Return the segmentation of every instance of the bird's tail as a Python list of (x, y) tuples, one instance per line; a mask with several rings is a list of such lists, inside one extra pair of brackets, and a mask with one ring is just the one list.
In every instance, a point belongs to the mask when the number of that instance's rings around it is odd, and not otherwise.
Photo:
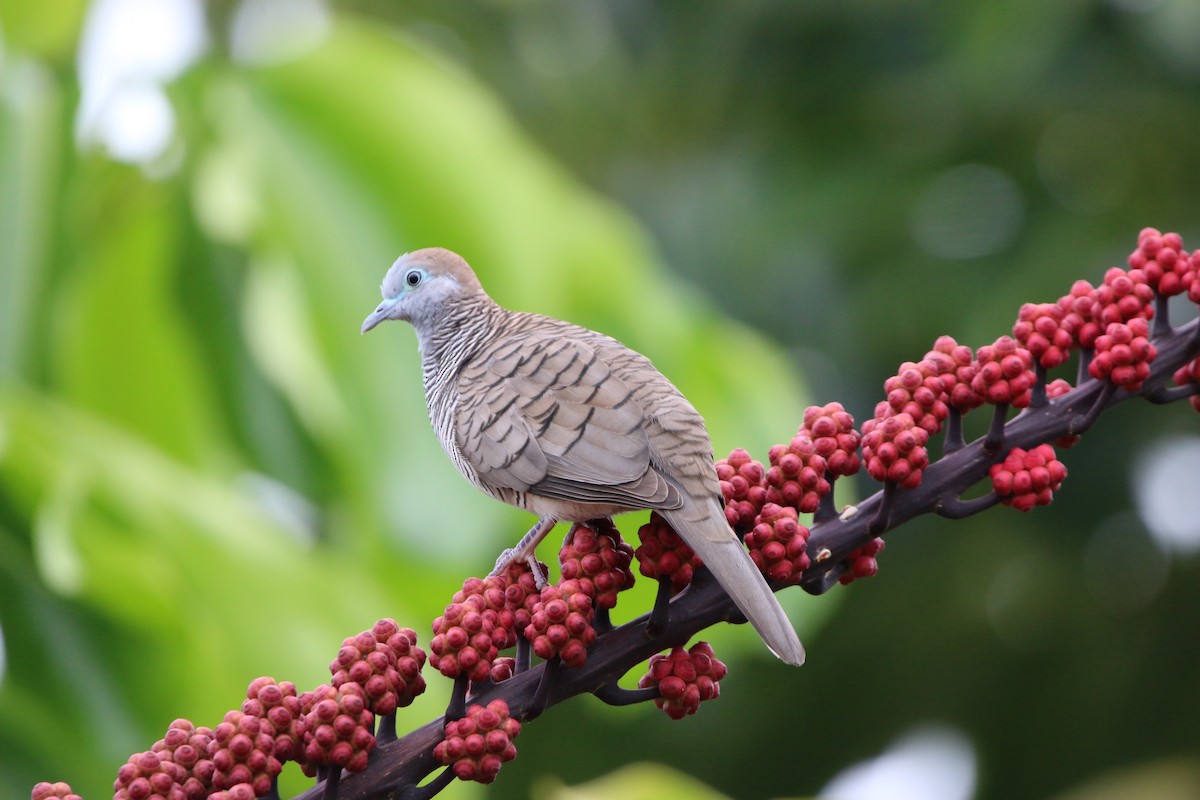
[(688, 497), (683, 506), (675, 510), (658, 511), (697, 554), (775, 655), (787, 663), (799, 666), (805, 661), (805, 652), (792, 625), (766, 581), (726, 521), (721, 507), (716, 503), (699, 503)]

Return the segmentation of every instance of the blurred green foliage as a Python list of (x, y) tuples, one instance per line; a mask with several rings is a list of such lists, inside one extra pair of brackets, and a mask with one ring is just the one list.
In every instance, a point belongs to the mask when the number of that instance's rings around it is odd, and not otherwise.
[[(976, 347), (1007, 331), (1021, 301), (1047, 301), (1124, 259), (1143, 224), (1176, 230), (1199, 245), (1200, 13), (1190, 0), (963, 3), (471, 2), (337, 3), (327, 35), (295, 58), (258, 66), (230, 56), (237, 3), (209, 3), (210, 52), (168, 88), (178, 127), (171, 156), (143, 171), (75, 144), (76, 52), (87, 4), (0, 0), (0, 627), (0, 796), (22, 797), (37, 779), (66, 779), (90, 797), (103, 796), (124, 757), (151, 744), (177, 715), (213, 725), (257, 674), (317, 684), (341, 639), (388, 615), (423, 632), (455, 588), (522, 532), (528, 518), (473, 493), (442, 456), (425, 418), (412, 333), (392, 325), (362, 340), (356, 331), (387, 265), (402, 250), (439, 243), (464, 253), (500, 302), (601, 328), (653, 357), (708, 417), (718, 452), (742, 445), (759, 455), (790, 435), (809, 401), (841, 400), (860, 418), (871, 412), (884, 378), (947, 332)], [(1200, 603), (1195, 560), (1172, 559), (1161, 587), (1147, 593), (1119, 563), (1150, 548), (1129, 496), (1128, 466), (1143, 443), (1197, 429), (1183, 406), (1119, 408), (1064, 459), (1072, 472), (1056, 504), (1026, 517), (1002, 508), (966, 522), (916, 521), (891, 536), (880, 577), (816, 601), (786, 593), (811, 654), (802, 671), (771, 662), (746, 629), (712, 631), (732, 669), (719, 702), (679, 724), (648, 708), (612, 710), (578, 700), (529, 725), (492, 793), (511, 797), (591, 779), (648, 757), (671, 764), (733, 797), (814, 795), (831, 776), (928, 720), (959, 727), (978, 755), (978, 798), (1081, 796), (1110, 784), (1145, 797), (1200, 763), (1198, 646), (1187, 621)], [(416, 725), (437, 714), (448, 687), (431, 675), (431, 694), (399, 719)], [(1127, 533), (1127, 546), (1097, 551), (1103, 531)], [(664, 793), (690, 791), (656, 771)], [(1097, 586), (1096, 558), (1117, 560)]]

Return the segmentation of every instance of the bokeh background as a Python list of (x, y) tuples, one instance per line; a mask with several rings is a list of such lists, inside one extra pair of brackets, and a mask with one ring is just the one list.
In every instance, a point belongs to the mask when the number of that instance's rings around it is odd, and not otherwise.
[[(560, 316), (613, 334), (652, 357), (708, 417), (718, 453), (788, 440), (808, 403), (838, 400), (863, 419), (900, 361), (920, 357), (943, 332), (976, 347), (1008, 331), (1021, 301), (1049, 301), (1125, 258), (1145, 224), (1178, 231), (1200, 247), (1200, 6), (1192, 0), (686, 2), (275, 0), (0, 0), (0, 796), (22, 798), (37, 779), (65, 779), (88, 797), (103, 797), (125, 756), (149, 746), (178, 715), (214, 725), (258, 674), (315, 686), (342, 639), (389, 615), (423, 635), (454, 589), (524, 531), (529, 519), (473, 493), (444, 459), (426, 421), (413, 336), (399, 325), (358, 336), (386, 267), (403, 250), (440, 243), (466, 254), (501, 303)], [(811, 653), (800, 671), (775, 663), (743, 628), (710, 631), (730, 669), (721, 700), (680, 724), (649, 707), (612, 709), (578, 698), (529, 725), (495, 787), (454, 786), (445, 797), (549, 797), (588, 781), (593, 796), (776, 797), (1166, 799), (1199, 797), (1200, 435), (1191, 408), (1124, 404), (1065, 456), (1071, 475), (1054, 505), (1024, 516), (1003, 507), (962, 523), (920, 519), (891, 534), (878, 577), (819, 598), (783, 593)], [(449, 683), (430, 673), (431, 691), (398, 721), (413, 728), (440, 713)], [(631, 619), (651, 602), (643, 585), (616, 613)], [(308, 785), (288, 768), (286, 791)]]

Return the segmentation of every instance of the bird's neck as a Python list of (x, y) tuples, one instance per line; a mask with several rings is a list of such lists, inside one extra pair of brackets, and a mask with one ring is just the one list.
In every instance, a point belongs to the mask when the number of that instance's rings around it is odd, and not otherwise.
[(415, 325), (422, 362), (423, 377), (427, 395), (434, 386), (449, 383), (469, 358), (490, 340), (502, 326), (502, 318), (509, 312), (493, 302), (460, 305), (441, 314), (437, 320), (430, 324)]

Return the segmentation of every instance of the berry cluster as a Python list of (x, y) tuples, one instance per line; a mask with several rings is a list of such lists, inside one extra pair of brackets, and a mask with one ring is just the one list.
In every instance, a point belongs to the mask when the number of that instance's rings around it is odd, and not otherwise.
[(658, 654), (650, 658), (647, 672), (638, 682), (640, 688), (658, 687), (661, 696), (653, 702), (671, 718), (677, 720), (697, 712), (701, 702), (719, 697), (719, 681), (728, 673), (725, 664), (716, 658), (709, 644), (702, 641), (685, 651), (682, 647), (676, 647), (666, 654)]
[(799, 433), (807, 436), (813, 441), (816, 453), (826, 460), (827, 475), (832, 479), (857, 473), (862, 462), (857, 452), (861, 441), (860, 433), (854, 428), (854, 419), (839, 402), (831, 402), (823, 406), (810, 406), (805, 409)]
[(1067, 469), (1057, 458), (1053, 447), (1048, 444), (1042, 444), (1028, 451), (1018, 448), (1012, 449), (1001, 462), (993, 465), (989, 471), (994, 491), (1002, 497), (1001, 502), (1022, 511), (1028, 511), (1036, 506), (1049, 504), (1067, 474)]
[(774, 445), (768, 453), (771, 466), (766, 472), (766, 502), (793, 507), (801, 512), (808, 513), (817, 510), (821, 498), (832, 490), (827, 475), (827, 463), (825, 458), (818, 454), (814, 441), (804, 433), (797, 433), (788, 444)]
[(976, 355), (978, 370), (972, 382), (972, 389), (987, 402), (993, 404), (1008, 404), (1016, 408), (1025, 408), (1030, 404), (1036, 377), (1033, 367), (1033, 356), (1014, 339), (1003, 335), (993, 344), (980, 347)]
[(1197, 277), (1197, 266), (1200, 256), (1195, 253), (1190, 255), (1183, 250), (1181, 236), (1177, 233), (1161, 233), (1156, 229), (1147, 227), (1138, 234), (1138, 246), (1128, 258), (1127, 263), (1131, 270), (1141, 270), (1145, 274), (1147, 283), (1161, 296), (1170, 297), (1187, 292)]
[(497, 656), (499, 646), (507, 647), (513, 634), (507, 629), (497, 627), (498, 616), (495, 609), (497, 603), (503, 606), (504, 590), (492, 579), (469, 578), (464, 584), (462, 592), (456, 594), (441, 616), (437, 617), (432, 624), (434, 636), (430, 643), (430, 664), (448, 678), (455, 678), (460, 674), (465, 674), (469, 680), (477, 682), (487, 680), (492, 661)]
[(591, 623), (595, 613), (594, 597), (588, 592), (582, 582), (574, 579), (566, 579), (555, 585), (549, 585), (542, 589), (540, 598), (534, 605), (529, 625), (525, 629), (525, 636), (531, 643), (533, 652), (540, 658), (547, 660), (557, 655), (567, 667), (580, 667), (587, 661), (587, 648), (596, 637), (596, 633)]
[(113, 783), (114, 793), (113, 800), (180, 800), (183, 795), (181, 787), (186, 780), (185, 769), (165, 756), (153, 751), (146, 751), (131, 756), (119, 770), (117, 778)]
[(863, 456), (867, 464), (868, 474), (877, 481), (892, 481), (902, 488), (914, 488), (920, 484), (923, 472), (929, 461), (926, 445), (929, 433), (918, 426), (909, 414), (903, 412), (883, 419), (873, 418), (863, 425)]
[(367, 696), (357, 683), (347, 682), (338, 687), (323, 684), (301, 696), (301, 704), (305, 711), (305, 758), (308, 766), (333, 765), (354, 772), (365, 769), (369, 755), (376, 743), (373, 733), (374, 716), (368, 708)]
[(33, 787), (31, 795), (31, 800), (81, 800), (81, 797), (73, 792), (69, 784), (62, 782), (40, 782)]
[(266, 795), (270, 790), (273, 778), (281, 772), (281, 764), (274, 754), (274, 738), (272, 728), (259, 717), (246, 714), (239, 710), (232, 710), (226, 713), (224, 720), (213, 729), (213, 735), (208, 747), (208, 755), (214, 765), (213, 786), (218, 790), (229, 789), (238, 784), (247, 783), (251, 785), (256, 795)]
[(492, 682), (497, 683), (507, 680), (513, 676), (516, 672), (516, 661), (514, 657), (498, 657), (493, 662), (490, 673), (490, 678)]
[(1099, 322), (1093, 318), (1093, 309), (1095, 305), (1095, 290), (1091, 283), (1082, 279), (1074, 282), (1069, 292), (1058, 300), (1058, 304), (1064, 311), (1063, 325), (1072, 335), (1076, 346), (1087, 348), (1092, 347), (1096, 338), (1102, 331)]
[(882, 538), (877, 537), (851, 553), (846, 560), (847, 568), (839, 578), (839, 583), (846, 585), (858, 579), (874, 576), (878, 571), (877, 555), (883, 549), (885, 544)]
[(1088, 366), (1088, 372), (1092, 377), (1102, 380), (1106, 379), (1118, 386), (1132, 392), (1139, 390), (1150, 372), (1150, 365), (1157, 354), (1156, 348), (1149, 340), (1149, 328), (1146, 320), (1135, 316), (1126, 323), (1116, 322), (1108, 324), (1106, 332), (1095, 339), (1094, 346), (1095, 350), (1093, 358)]
[(365, 692), (369, 707), (375, 714), (383, 716), (394, 713), (397, 708), (409, 705), (426, 687), (420, 671), (425, 661), (426, 655), (416, 644), (417, 638), (414, 630), (400, 627), (392, 619), (382, 619), (372, 629), (344, 640), (337, 656), (330, 666), (334, 688), (349, 682), (357, 683)]
[(653, 580), (670, 580), (674, 592), (678, 592), (691, 583), (694, 570), (703, 566), (702, 561), (664, 519), (656, 513), (652, 513), (648, 522), (639, 528), (638, 535), (641, 544), (635, 552), (641, 574)]
[(1018, 318), (1013, 327), (1013, 336), (1043, 368), (1050, 369), (1060, 366), (1068, 360), (1074, 343), (1074, 338), (1069, 328), (1064, 324), (1066, 313), (1062, 306), (1056, 303), (1025, 303), (1020, 308)]
[(208, 753), (214, 734), (208, 727), (197, 727), (190, 720), (180, 718), (172, 722), (163, 738), (154, 744), (151, 749), (162, 758), (173, 762), (184, 769), (178, 785), (185, 800), (202, 800), (207, 797), (213, 785), (215, 766)]
[(983, 404), (984, 399), (971, 387), (979, 367), (971, 348), (957, 343), (955, 339), (947, 335), (943, 335), (936, 340), (933, 349), (927, 352), (923, 360), (934, 366), (941, 381), (946, 395), (946, 403), (953, 409), (961, 413), (965, 413)]
[(744, 535), (753, 526), (755, 518), (766, 501), (766, 471), (761, 463), (753, 459), (746, 450), (738, 448), (732, 451), (729, 456), (716, 462), (716, 469), (725, 504), (726, 518), (733, 530), (740, 535)]
[(521, 730), (520, 722), (510, 716), (509, 707), (505, 701), (497, 699), (484, 706), (472, 704), (463, 718), (445, 723), (445, 738), (434, 748), (434, 756), (440, 763), (452, 767), (455, 776), (462, 780), (488, 784), (494, 780), (504, 762), (511, 761), (516, 755), (514, 740)]
[(497, 617), (497, 626), (511, 632), (503, 647), (510, 647), (515, 644), (517, 633), (523, 631), (529, 623), (533, 606), (540, 597), (540, 592), (548, 574), (548, 569), (545, 564), (538, 562), (538, 571), (536, 575), (523, 559), (509, 564), (503, 572), (496, 576), (504, 587), (504, 607), (496, 609)]
[[(1177, 369), (1173, 376), (1174, 383), (1180, 386), (1184, 386), (1189, 384), (1200, 383), (1200, 357)], [(1198, 412), (1200, 412), (1200, 395), (1192, 395), (1189, 399), (1190, 404)]]
[(273, 678), (263, 676), (251, 682), (247, 690), (247, 698), (242, 705), (242, 713), (259, 718), (268, 728), (267, 733), (273, 737), (275, 757), (281, 762), (302, 760), (304, 732), (303, 714), (295, 685), (290, 682), (277, 683)]
[(796, 508), (767, 503), (759, 515), (755, 525), (745, 538), (752, 559), (760, 571), (769, 579), (781, 584), (790, 584), (799, 582), (803, 572), (811, 563), (806, 551), (809, 530), (798, 522)]
[(932, 434), (939, 432), (949, 412), (947, 397), (938, 364), (931, 360), (923, 360), (919, 362), (904, 362), (896, 375), (887, 379), (884, 384), (886, 399), (876, 406), (875, 418), (882, 419), (904, 413), (912, 417), (917, 426)]
[(1106, 271), (1103, 283), (1094, 290), (1094, 303), (1091, 314), (1093, 320), (1103, 327), (1116, 322), (1124, 323), (1137, 318), (1148, 320), (1154, 316), (1153, 302), (1154, 292), (1148, 282), (1148, 278), (1145, 272), (1137, 269), (1125, 270), (1118, 267), (1112, 267)]
[(580, 524), (573, 525), (559, 553), (561, 578), (565, 580), (578, 580), (586, 593), (593, 596), (596, 608), (613, 608), (616, 604), (618, 592), (632, 587), (635, 579), (629, 567), (633, 557), (633, 549), (621, 537), (610, 519), (594, 523), (599, 530)]
[(253, 787), (249, 784), (238, 784), (226, 790), (217, 791), (208, 796), (207, 800), (252, 800), (256, 797)]

